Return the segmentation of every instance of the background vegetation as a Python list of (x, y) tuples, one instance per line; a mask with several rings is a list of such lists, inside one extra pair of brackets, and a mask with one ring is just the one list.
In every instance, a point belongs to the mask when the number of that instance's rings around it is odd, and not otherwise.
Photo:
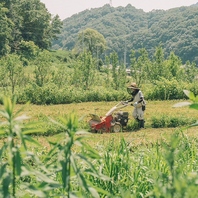
[(130, 59), (129, 57), (131, 49), (138, 50), (141, 48), (146, 48), (151, 59), (156, 47), (161, 43), (164, 51), (166, 59), (172, 51), (181, 58), (183, 65), (188, 61), (198, 63), (197, 51), (198, 41), (198, 32), (196, 24), (198, 20), (198, 8), (197, 4), (191, 6), (174, 8), (166, 11), (162, 10), (154, 10), (150, 12), (145, 12), (141, 9), (137, 9), (129, 4), (125, 7), (111, 7), (107, 4), (102, 7), (83, 11), (63, 20), (63, 28), (59, 37), (53, 44), (53, 49), (61, 49), (72, 50), (76, 44), (78, 33), (88, 28), (91, 28), (96, 30), (104, 36), (107, 42), (108, 48), (106, 52), (107, 55), (114, 51), (118, 53), (119, 58), (122, 62), (126, 62), (127, 67), (130, 63)]
[[(129, 5), (125, 8), (113, 8), (107, 5), (99, 9), (87, 10), (64, 21), (63, 31), (67, 33), (66, 37), (61, 31), (62, 23), (58, 16), (52, 17), (43, 4), (38, 0), (0, 0), (0, 99), (1, 103), (0, 120), (0, 197), (90, 197), (195, 197), (197, 193), (197, 161), (197, 143), (196, 130), (182, 128), (189, 126), (197, 126), (197, 112), (197, 96), (198, 92), (196, 58), (195, 53), (197, 49), (197, 33), (195, 23), (197, 19), (197, 7), (185, 7), (168, 11), (158, 11), (147, 13), (136, 9)], [(128, 99), (127, 86), (132, 81), (137, 82), (144, 94), (148, 105), (145, 113), (147, 130), (136, 133), (128, 133), (136, 130), (136, 124), (130, 115), (129, 125), (124, 129), (126, 133), (111, 134), (90, 134), (88, 125), (89, 113), (95, 113), (102, 117), (117, 101)], [(186, 106), (176, 110), (173, 106), (175, 99), (191, 99), (190, 110)], [(26, 110), (24, 104), (28, 102), (32, 103)], [(54, 41), (60, 34), (58, 42)], [(183, 93), (183, 89), (191, 90)], [(32, 115), (31, 121), (27, 115)], [(125, 110), (130, 112), (132, 107)], [(53, 46), (55, 50), (51, 48), (53, 40)]]
[[(185, 7), (166, 11), (158, 11), (146, 13), (129, 5), (125, 8), (114, 8), (107, 5), (99, 9), (87, 10), (63, 21), (63, 26), (58, 16), (52, 17), (45, 7), (45, 5), (38, 0), (33, 0), (25, 1), (17, 0), (15, 1), (1, 1), (0, 7), (1, 11), (0, 18), (2, 22), (0, 26), (1, 30), (0, 49), (0, 97), (7, 96), (17, 96), (17, 103), (25, 103), (29, 101), (34, 104), (63, 104), (75, 102), (102, 101), (111, 101), (126, 100), (129, 96), (126, 90), (127, 85), (134, 80), (140, 86), (145, 96), (146, 100), (162, 100), (187, 99), (182, 89), (186, 89), (198, 94), (198, 89), (197, 84), (198, 72), (193, 53), (188, 55), (188, 59), (178, 56), (177, 50), (185, 49), (185, 53), (189, 53), (187, 46), (176, 46), (169, 36), (169, 42), (175, 45), (175, 49), (167, 51), (167, 47), (163, 43), (164, 39), (157, 34), (155, 28), (160, 27), (161, 23), (166, 21), (159, 17), (168, 17), (174, 22), (166, 25), (170, 28), (174, 27), (180, 32), (180, 28), (173, 25), (176, 23), (184, 26), (184, 30), (191, 30), (193, 37), (189, 42), (175, 34), (180, 42), (190, 43), (191, 51), (196, 51), (196, 41), (197, 37), (196, 30), (187, 26), (177, 21), (172, 14), (179, 16), (179, 20), (186, 21), (192, 25), (197, 16), (197, 6)], [(103, 31), (91, 28), (89, 19), (93, 19), (91, 23), (101, 24), (98, 20), (102, 20), (105, 27), (110, 26), (125, 31), (122, 35), (126, 34), (128, 39), (132, 36), (135, 41), (140, 42), (133, 34), (135, 32), (139, 35), (144, 34), (144, 38), (148, 38), (152, 43), (149, 48), (145, 45), (139, 45), (138, 47), (133, 43), (122, 41), (122, 47), (126, 47), (127, 51), (122, 52), (119, 44), (113, 47), (109, 41), (109, 35), (120, 42), (120, 38), (124, 38), (117, 30), (108, 34), (104, 32), (112, 28), (107, 28)], [(60, 38), (64, 35), (60, 32), (65, 30), (65, 25), (69, 22), (72, 32), (67, 32), (71, 37), (64, 36), (64, 38), (68, 38), (71, 42), (76, 41), (66, 50), (58, 50), (52, 51), (52, 43), (56, 38)], [(149, 37), (145, 31), (145, 26), (154, 32), (153, 37), (161, 42), (155, 41)], [(71, 28), (73, 24), (72, 19), (80, 18), (82, 20), (77, 20), (81, 25), (76, 24), (75, 28)], [(118, 22), (122, 24), (130, 24), (129, 29), (121, 28)], [(113, 20), (116, 15), (120, 20)], [(124, 60), (120, 55), (120, 53), (124, 54)], [(161, 28), (160, 30), (168, 30), (168, 28)], [(68, 42), (62, 40), (65, 44)]]

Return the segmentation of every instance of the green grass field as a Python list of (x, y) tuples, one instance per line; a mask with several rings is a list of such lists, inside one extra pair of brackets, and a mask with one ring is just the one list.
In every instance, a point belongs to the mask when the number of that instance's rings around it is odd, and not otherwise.
[[(198, 168), (197, 145), (197, 127), (188, 127), (190, 122), (198, 120), (198, 116), (197, 111), (186, 107), (172, 108), (179, 101), (147, 101), (147, 108), (145, 113), (146, 129), (136, 130), (128, 128), (122, 132), (116, 133), (83, 133), (85, 128), (87, 131), (87, 123), (90, 112), (103, 117), (117, 102), (80, 103), (76, 104), (43, 106), (27, 105), (21, 113), (31, 117), (29, 121), (42, 121), (42, 125), (29, 125), (25, 120), (25, 116), (15, 116), (15, 112), (21, 109), (22, 105), (17, 105), (14, 109), (9, 99), (5, 104), (5, 110), (1, 111), (1, 120), (6, 122), (1, 122), (1, 135), (4, 129), (7, 131), (8, 137), (1, 138), (0, 142), (1, 168), (1, 182), (0, 191), (5, 197), (12, 193), (13, 197), (71, 197), (68, 195), (72, 193), (79, 197), (118, 197), (122, 198), (161, 197), (194, 197), (197, 193)], [(37, 132), (41, 126), (44, 130), (43, 134), (28, 136), (20, 131), (33, 130), (27, 126), (36, 126)], [(129, 126), (135, 121), (131, 116), (132, 106), (129, 106), (122, 110), (130, 112)], [(52, 122), (49, 118), (57, 121), (59, 128), (52, 128)], [(45, 133), (45, 129), (52, 131), (49, 135)], [(36, 139), (40, 144), (35, 144)]]
[[(174, 127), (152, 128), (151, 125), (152, 119), (153, 117), (161, 119), (171, 117), (188, 119), (193, 118), (198, 120), (198, 115), (197, 111), (189, 108), (190, 107), (173, 108), (173, 105), (181, 101), (147, 101), (147, 108), (145, 112), (145, 121), (146, 119), (145, 127), (147, 128), (138, 131), (134, 130), (123, 131), (122, 133), (116, 133), (90, 134), (86, 141), (93, 145), (103, 144), (113, 138), (119, 140), (123, 137), (129, 142), (135, 145), (146, 144), (153, 142), (160, 138), (168, 138), (173, 131), (177, 130), (183, 130), (186, 134), (194, 136), (198, 135), (198, 127), (187, 128), (186, 130), (184, 126), (178, 127)], [(74, 111), (81, 120), (82, 118), (83, 126), (84, 126), (90, 118), (88, 114), (92, 113), (96, 114), (100, 116), (104, 116), (111, 108), (115, 106), (118, 102), (89, 102), (87, 103), (77, 103), (61, 105), (52, 105), (48, 106), (36, 105), (32, 105), (30, 104), (25, 107), (23, 113), (29, 116), (31, 121), (39, 121), (48, 120), (49, 117), (56, 120), (69, 114)], [(49, 147), (46, 139), (57, 142), (61, 137), (61, 133), (57, 135), (43, 136), (38, 136), (37, 139), (44, 147)], [(132, 114), (133, 106), (128, 106), (121, 110), (129, 112), (129, 123), (133, 122)], [(23, 106), (21, 105), (16, 105), (16, 111)]]

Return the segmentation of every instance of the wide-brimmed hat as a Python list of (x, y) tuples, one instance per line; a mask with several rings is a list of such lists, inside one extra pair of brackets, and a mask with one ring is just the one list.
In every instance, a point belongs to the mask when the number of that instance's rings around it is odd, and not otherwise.
[(136, 83), (131, 83), (128, 87), (128, 88), (135, 89), (140, 89), (137, 85)]

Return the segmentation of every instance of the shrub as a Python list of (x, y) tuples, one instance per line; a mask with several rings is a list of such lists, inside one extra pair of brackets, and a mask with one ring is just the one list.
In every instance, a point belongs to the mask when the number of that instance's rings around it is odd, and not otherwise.
[(127, 131), (135, 131), (139, 129), (139, 123), (137, 121), (133, 120), (129, 120), (129, 121), (126, 127)]
[(108, 90), (103, 87), (97, 87), (93, 89), (88, 90), (84, 90), (80, 88), (72, 87), (67, 87), (67, 86), (62, 89), (58, 89), (58, 86), (53, 83), (48, 83), (41, 87), (36, 84), (30, 84), (26, 87), (23, 89), (18, 90), (17, 94), (17, 103), (23, 103), (23, 104), (29, 101), (30, 103), (39, 105), (44, 104), (67, 104), (75, 102), (88, 102), (93, 101), (91, 102), (106, 101), (113, 101), (122, 100), (128, 98), (128, 94), (125, 91)]
[(190, 85), (183, 82), (180, 82), (175, 79), (171, 80), (168, 80), (164, 78), (163, 78), (159, 81), (157, 81), (155, 85), (149, 89), (147, 93), (145, 94), (148, 96), (145, 96), (151, 100), (169, 100), (182, 99), (187, 98), (183, 92), (183, 89)]
[(177, 117), (164, 115), (158, 115), (157, 117), (153, 116), (151, 119), (151, 126), (154, 128), (163, 128), (170, 127), (168, 128), (174, 127), (185, 126), (193, 124), (193, 123), (197, 120), (193, 118), (181, 117), (183, 116), (178, 117), (177, 115)]

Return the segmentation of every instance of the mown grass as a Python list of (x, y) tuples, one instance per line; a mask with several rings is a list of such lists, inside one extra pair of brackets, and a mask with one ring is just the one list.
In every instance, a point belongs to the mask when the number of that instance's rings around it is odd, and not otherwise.
[[(30, 116), (32, 120), (36, 120), (43, 119), (47, 117), (55, 118), (59, 117), (64, 116), (72, 112), (74, 112), (78, 115), (79, 119), (80, 117), (84, 117), (85, 121), (89, 119), (89, 114), (92, 113), (96, 114), (100, 116), (104, 116), (106, 112), (110, 110), (113, 106), (114, 106), (119, 102), (87, 102), (83, 103), (76, 103), (60, 105), (27, 105), (24, 112), (25, 113)], [(150, 122), (152, 117), (155, 116), (160, 116), (164, 115), (168, 117), (169, 116), (174, 116), (178, 117), (180, 116), (184, 116), (187, 118), (191, 118), (193, 117), (198, 119), (198, 116), (196, 110), (190, 109), (188, 107), (174, 108), (173, 109), (173, 105), (179, 101), (173, 100), (175, 101), (147, 101), (147, 108), (145, 112), (145, 121)], [(132, 105), (127, 107), (122, 110), (130, 112), (129, 117), (132, 121), (133, 119), (131, 113), (133, 109)], [(22, 105), (16, 105), (16, 110), (20, 108), (21, 108)]]
[[(152, 143), (156, 141), (161, 138), (166, 138), (172, 133), (176, 130), (184, 129), (186, 126), (156, 128), (152, 128), (152, 122), (154, 118), (160, 120), (164, 118), (179, 118), (192, 119), (198, 120), (198, 115), (196, 110), (190, 109), (188, 107), (174, 108), (173, 109), (173, 105), (180, 101), (147, 101), (147, 108), (145, 112), (145, 116), (146, 124), (145, 122), (146, 129), (141, 130), (137, 131), (130, 130), (126, 130), (121, 133), (116, 133), (90, 134), (87, 138), (87, 142), (95, 147), (99, 144), (105, 144), (109, 139), (113, 138), (118, 141), (123, 137), (131, 144), (136, 145), (144, 145)], [(77, 103), (61, 105), (32, 105), (30, 104), (26, 106), (23, 113), (29, 116), (31, 121), (45, 121), (47, 130), (52, 130), (49, 136), (43, 135), (36, 136), (39, 142), (45, 147), (49, 147), (47, 139), (55, 142), (59, 141), (59, 137), (61, 139), (63, 134), (59, 130), (60, 134), (53, 135), (56, 129), (52, 125), (49, 121), (49, 117), (50, 118), (57, 120), (61, 117), (64, 117), (70, 113), (75, 112), (81, 121), (80, 127), (87, 129), (86, 123), (90, 119), (89, 114), (92, 113), (96, 114), (100, 116), (104, 116), (111, 108), (117, 104), (117, 102), (90, 102), (86, 103)], [(197, 127), (186, 129), (184, 131), (187, 135), (196, 136), (198, 132)], [(128, 106), (122, 110), (129, 112), (129, 124), (134, 121), (131, 115), (133, 108), (132, 106)], [(21, 108), (22, 105), (16, 105), (16, 111)]]

